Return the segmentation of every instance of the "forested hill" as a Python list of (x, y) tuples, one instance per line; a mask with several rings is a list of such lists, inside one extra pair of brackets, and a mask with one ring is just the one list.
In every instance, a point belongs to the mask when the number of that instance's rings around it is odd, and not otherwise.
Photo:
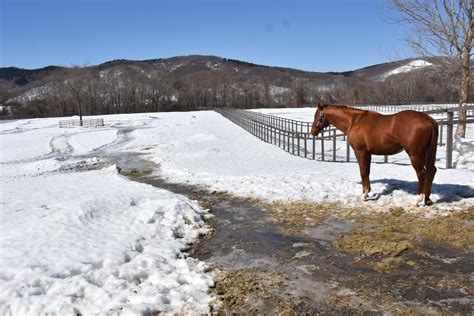
[(0, 69), (0, 103), (5, 115), (7, 110), (18, 116), (47, 116), (76, 114), (80, 106), (84, 114), (122, 113), (152, 111), (191, 110), (196, 108), (229, 106), (246, 108), (292, 106), (299, 106), (320, 101), (344, 103), (397, 103), (457, 101), (458, 81), (456, 71), (446, 67), (443, 58), (411, 59), (397, 61), (345, 72), (312, 72), (280, 67), (272, 67), (219, 57), (193, 55), (163, 59), (153, 59), (141, 61), (116, 60), (93, 66), (72, 68), (52, 66), (31, 70), (9, 67)]

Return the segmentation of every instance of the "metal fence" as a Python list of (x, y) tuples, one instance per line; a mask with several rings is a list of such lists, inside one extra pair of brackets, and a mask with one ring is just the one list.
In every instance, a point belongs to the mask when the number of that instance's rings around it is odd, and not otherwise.
[(99, 127), (104, 126), (104, 122), (103, 118), (98, 118), (100, 119), (86, 119), (82, 120), (82, 125), (80, 120), (63, 120), (59, 121), (59, 127), (62, 128), (83, 127)]
[[(344, 162), (355, 161), (355, 157), (351, 153), (350, 145), (345, 134), (331, 126), (330, 128), (315, 137), (310, 133), (312, 123), (244, 110), (229, 108), (220, 108), (214, 110), (222, 115), (264, 141), (278, 146), (282, 149), (293, 155), (299, 156), (304, 158), (323, 161)], [(440, 127), (439, 140), (439, 145), (446, 145), (446, 168), (452, 168), (452, 161), (454, 126), (459, 122), (458, 117), (459, 107), (447, 107), (443, 109), (437, 109), (425, 112), (435, 117)], [(468, 115), (468, 123), (474, 123), (474, 106), (466, 107)], [(383, 162), (388, 162), (388, 156), (382, 156)], [(375, 156), (372, 161), (376, 161)]]
[[(394, 113), (405, 110), (413, 110), (423, 112), (433, 111), (442, 109), (455, 108), (459, 107), (459, 104), (455, 103), (438, 103), (434, 104), (432, 103), (426, 104), (420, 103), (418, 104), (409, 104), (387, 105), (367, 104), (349, 105), (352, 107), (365, 110), (370, 110), (385, 113)], [(473, 106), (474, 104), (470, 103), (466, 106)], [(474, 112), (471, 110), (471, 114)]]

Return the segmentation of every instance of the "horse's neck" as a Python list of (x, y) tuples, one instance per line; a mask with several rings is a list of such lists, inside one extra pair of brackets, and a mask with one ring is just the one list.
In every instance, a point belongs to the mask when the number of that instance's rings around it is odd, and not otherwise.
[(359, 110), (341, 106), (327, 106), (325, 113), (327, 116), (329, 123), (331, 124), (346, 134), (348, 133), (352, 126), (365, 112)]

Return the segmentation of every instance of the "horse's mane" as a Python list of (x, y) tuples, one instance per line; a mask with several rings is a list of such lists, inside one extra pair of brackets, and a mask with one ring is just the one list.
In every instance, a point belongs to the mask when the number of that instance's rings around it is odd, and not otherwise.
[(350, 107), (346, 105), (336, 104), (327, 104), (323, 105), (323, 109), (324, 108), (328, 106), (333, 107), (344, 110), (346, 112), (357, 113), (361, 113), (366, 112), (366, 110), (358, 109)]

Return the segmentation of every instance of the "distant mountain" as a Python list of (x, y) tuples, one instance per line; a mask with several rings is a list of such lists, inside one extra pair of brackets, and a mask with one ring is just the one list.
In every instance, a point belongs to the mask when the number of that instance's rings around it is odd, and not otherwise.
[(49, 66), (44, 68), (30, 70), (13, 67), (0, 68), (0, 80), (13, 81), (17, 85), (21, 86), (37, 80), (40, 80), (52, 74), (58, 70), (62, 67), (53, 66)]
[(89, 103), (83, 105), (90, 113), (115, 112), (134, 112), (144, 110), (183, 110), (206, 106), (260, 107), (269, 106), (297, 106), (319, 101), (352, 103), (397, 102), (424, 102), (447, 101), (456, 97), (457, 85), (456, 71), (441, 71), (445, 63), (442, 58), (416, 59), (409, 59), (380, 64), (345, 72), (312, 72), (288, 68), (259, 65), (242, 61), (212, 56), (191, 55), (161, 59), (153, 59), (140, 61), (126, 60), (114, 60), (99, 65), (82, 68), (70, 68), (53, 66), (30, 70), (11, 67), (0, 69), (0, 104), (7, 105), (18, 108), (27, 106), (32, 102), (47, 102), (47, 111), (55, 115), (74, 113), (73, 108), (54, 111), (58, 104), (74, 101), (74, 91), (84, 96), (76, 95), (77, 102)]

